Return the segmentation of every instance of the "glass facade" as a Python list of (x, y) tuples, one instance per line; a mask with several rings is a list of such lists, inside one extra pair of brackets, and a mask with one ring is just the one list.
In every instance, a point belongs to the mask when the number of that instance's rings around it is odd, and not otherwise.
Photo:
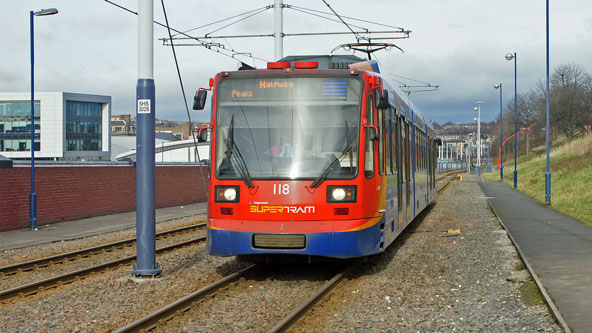
[[(0, 151), (30, 151), (31, 147), (31, 102), (30, 101), (0, 101)], [(34, 101), (35, 117), (35, 151), (40, 151), (40, 101)]]
[(68, 151), (102, 151), (102, 103), (73, 101), (66, 101), (66, 139)]

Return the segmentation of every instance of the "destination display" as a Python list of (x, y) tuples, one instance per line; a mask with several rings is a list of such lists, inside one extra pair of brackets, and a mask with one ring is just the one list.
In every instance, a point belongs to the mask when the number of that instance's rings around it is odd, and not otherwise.
[(355, 100), (359, 99), (359, 92), (361, 85), (359, 81), (355, 79), (345, 78), (273, 78), (237, 79), (229, 78), (221, 81), (218, 87), (217, 95), (219, 102), (244, 101), (284, 101), (288, 100), (317, 101), (327, 100), (344, 101), (350, 99)]

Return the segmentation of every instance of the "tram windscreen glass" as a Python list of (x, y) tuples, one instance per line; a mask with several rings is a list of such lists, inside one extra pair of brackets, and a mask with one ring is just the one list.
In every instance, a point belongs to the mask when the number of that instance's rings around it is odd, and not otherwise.
[[(351, 179), (357, 174), (362, 85), (360, 79), (349, 77), (332, 78), (322, 77), (287, 77), (278, 78), (226, 78), (221, 80), (216, 90), (216, 125), (215, 164), (217, 177), (224, 179), (240, 179), (245, 168), (253, 179), (296, 179), (300, 178), (313, 179), (324, 173), (328, 165), (333, 165), (327, 179)], [(336, 158), (340, 163), (333, 163)]]

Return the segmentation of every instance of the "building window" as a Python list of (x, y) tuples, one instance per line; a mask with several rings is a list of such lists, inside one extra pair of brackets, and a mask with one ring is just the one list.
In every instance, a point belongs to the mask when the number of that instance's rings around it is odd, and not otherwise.
[[(0, 101), (0, 151), (30, 151), (31, 147), (31, 101)], [(39, 142), (40, 138), (40, 101), (34, 101), (35, 119), (35, 151), (40, 151), (40, 146)]]
[(102, 104), (93, 102), (66, 101), (66, 139), (68, 151), (102, 151)]

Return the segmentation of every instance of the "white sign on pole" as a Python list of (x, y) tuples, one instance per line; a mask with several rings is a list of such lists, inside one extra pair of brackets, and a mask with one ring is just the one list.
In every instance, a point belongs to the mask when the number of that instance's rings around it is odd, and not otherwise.
[(151, 100), (149, 99), (140, 99), (138, 100), (137, 101), (137, 113), (140, 114), (140, 113), (149, 114), (151, 113)]

